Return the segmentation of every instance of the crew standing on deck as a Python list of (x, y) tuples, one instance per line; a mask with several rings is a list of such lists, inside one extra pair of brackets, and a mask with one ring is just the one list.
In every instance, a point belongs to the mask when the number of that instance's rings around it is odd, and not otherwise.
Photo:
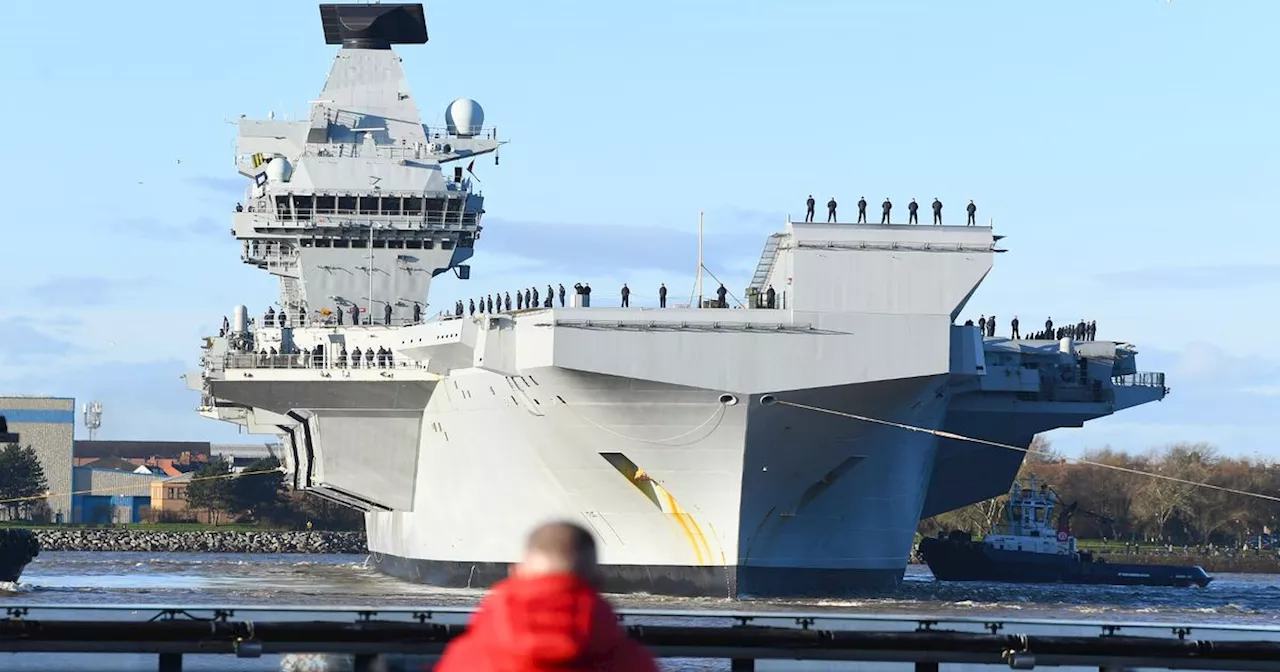
[(882, 204), (882, 217), (881, 224), (890, 224), (892, 205), (891, 201), (886, 197), (885, 201)]
[(512, 308), (512, 304), (511, 297), (509, 292), (505, 292), (504, 297), (505, 311), (510, 312)]
[(727, 290), (722, 282), (717, 290), (718, 302), (718, 306), (721, 308), (727, 308), (726, 294), (727, 296)]
[(539, 292), (536, 287), (530, 287), (531, 295), (531, 299), (528, 303), (531, 308), (535, 308), (539, 306), (539, 298), (540, 300)]
[(918, 205), (915, 199), (912, 198), (908, 206), (909, 218), (908, 224), (918, 224)]
[(867, 203), (865, 197), (861, 197), (857, 204), (858, 210), (858, 216), (857, 223), (863, 224), (867, 223), (866, 214)]
[(558, 295), (560, 307), (565, 307), (565, 297), (566, 291), (564, 286), (561, 282), (558, 287)]
[(664, 282), (660, 286), (658, 294), (659, 298), (659, 308), (666, 308), (667, 290)]
[(393, 309), (391, 303), (387, 302), (384, 307), (384, 325), (390, 326), (392, 318)]
[(526, 288), (524, 291), (524, 301), (525, 307), (531, 309), (535, 307), (534, 298), (533, 299), (534, 294), (531, 288)]
[(970, 200), (966, 208), (968, 216), (967, 219), (967, 225), (972, 226), (976, 225), (976, 206), (973, 200)]
[(978, 324), (980, 332), (985, 336), (987, 328), (987, 320), (985, 315), (981, 315)]
[(816, 203), (814, 197), (810, 194), (806, 202), (806, 209), (805, 222), (814, 222), (815, 208)]
[(987, 336), (991, 337), (995, 337), (996, 321), (996, 316), (992, 315), (987, 322)]
[(469, 315), (474, 316), (476, 312), (476, 304), (474, 299), (470, 299), (469, 306)]
[(827, 204), (828, 210), (828, 223), (837, 222), (837, 203), (833, 195)]
[(524, 306), (524, 302), (523, 293), (517, 290), (516, 299), (516, 304), (517, 310), (522, 310)]
[(1020, 338), (1019, 325), (1019, 321), (1016, 315), (1012, 318), (1011, 325), (1011, 338), (1016, 340)]
[(771, 284), (767, 287), (766, 296), (766, 307), (770, 309), (775, 308), (776, 304), (776, 293), (774, 289)]
[(624, 283), (621, 289), (621, 307), (629, 307), (629, 299), (631, 291), (630, 290), (626, 283)]
[(933, 225), (942, 225), (942, 202), (936, 197), (932, 204), (933, 214)]
[(549, 284), (547, 287), (547, 293), (545, 299), (544, 307), (548, 308), (552, 308), (553, 304), (554, 294), (552, 286)]

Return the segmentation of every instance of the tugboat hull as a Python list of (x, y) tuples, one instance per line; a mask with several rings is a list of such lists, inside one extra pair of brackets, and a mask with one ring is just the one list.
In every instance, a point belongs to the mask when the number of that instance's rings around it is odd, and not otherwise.
[(1051, 554), (998, 549), (968, 539), (952, 537), (944, 539), (924, 538), (919, 545), (919, 553), (937, 579), (943, 581), (980, 581), (1022, 583), (1054, 583), (1188, 587), (1193, 585), (1204, 587), (1213, 579), (1199, 566), (1138, 565), (1094, 561), (1089, 553)]
[(0, 529), (0, 582), (17, 582), (26, 566), (39, 554), (39, 544), (34, 534), (30, 530), (20, 529)]

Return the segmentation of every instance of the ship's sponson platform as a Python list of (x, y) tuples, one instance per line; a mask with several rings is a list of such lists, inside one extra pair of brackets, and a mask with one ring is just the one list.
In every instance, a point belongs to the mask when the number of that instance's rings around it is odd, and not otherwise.
[[(872, 593), (898, 588), (903, 575), (903, 570), (875, 570), (717, 566), (621, 565), (601, 565), (602, 592), (614, 594), (648, 593), (680, 597), (706, 597), (729, 598), (783, 595), (794, 598), (813, 597), (825, 598)], [(509, 565), (505, 563), (420, 560), (375, 553), (372, 558), (376, 570), (407, 581), (447, 588), (487, 588), (508, 577)]]

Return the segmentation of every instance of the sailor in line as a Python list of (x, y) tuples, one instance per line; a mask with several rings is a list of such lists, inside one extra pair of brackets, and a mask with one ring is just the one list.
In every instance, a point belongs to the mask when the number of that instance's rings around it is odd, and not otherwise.
[(892, 204), (887, 196), (882, 205), (882, 212), (883, 210), (881, 224), (890, 224), (890, 215), (892, 208)]
[(524, 304), (526, 308), (534, 308), (534, 303), (533, 294), (530, 288), (525, 288), (524, 293)]
[(512, 304), (511, 297), (509, 292), (504, 292), (504, 301), (505, 311), (510, 312), (512, 308)]
[(621, 307), (629, 307), (629, 300), (631, 291), (625, 282), (621, 289)]
[(976, 206), (973, 200), (970, 200), (966, 208), (968, 216), (967, 221), (967, 226), (974, 226), (976, 218)]
[(523, 293), (517, 290), (516, 297), (516, 306), (517, 310), (522, 310), (524, 306), (524, 300)]
[(476, 312), (476, 304), (474, 298), (469, 300), (469, 315), (474, 316)]
[[(667, 289), (664, 282), (660, 286), (658, 293), (659, 301), (659, 308), (666, 308), (667, 293)], [(809, 200), (812, 201), (812, 198)], [(812, 211), (812, 205), (811, 208)]]
[(776, 307), (776, 293), (771, 283), (766, 290), (766, 308), (772, 309)]
[(554, 294), (552, 286), (549, 284), (547, 287), (547, 293), (545, 299), (544, 307), (548, 308), (552, 308), (553, 304)]
[(1016, 315), (1012, 318), (1011, 325), (1011, 339), (1015, 339), (1015, 340), (1020, 338), (1019, 325), (1019, 321)]
[(727, 302), (726, 300), (727, 290), (722, 282), (716, 291), (718, 299), (718, 308), (727, 308)]
[(565, 296), (566, 292), (563, 284), (561, 283), (558, 287), (558, 295), (560, 307), (565, 307)]
[(815, 200), (811, 193), (806, 202), (806, 209), (805, 222), (814, 222)]
[(837, 222), (837, 203), (834, 197), (832, 197), (827, 204), (828, 210), (828, 223)]
[(913, 197), (908, 205), (909, 219), (908, 224), (918, 224), (918, 205), (915, 199)]
[(863, 224), (867, 223), (866, 214), (867, 203), (865, 197), (861, 197), (857, 204), (858, 210), (858, 218), (857, 223)]
[(933, 214), (933, 225), (942, 225), (942, 202), (936, 197), (932, 204)]

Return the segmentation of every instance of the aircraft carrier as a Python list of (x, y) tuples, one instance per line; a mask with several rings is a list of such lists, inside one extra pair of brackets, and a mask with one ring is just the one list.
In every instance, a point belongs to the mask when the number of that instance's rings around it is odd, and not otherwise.
[[(205, 415), (285, 438), (292, 486), (365, 511), (372, 562), (394, 576), (443, 586), (484, 587), (502, 578), (531, 526), (557, 516), (586, 522), (599, 538), (608, 591), (721, 597), (835, 595), (895, 585), (903, 575), (919, 519), (1004, 494), (1024, 457), (1017, 451), (936, 435), (922, 428), (1023, 447), (1039, 432), (1083, 423), (1166, 395), (1163, 374), (1138, 372), (1130, 343), (991, 339), (955, 320), (1002, 250), (990, 227), (786, 223), (765, 241), (746, 307), (627, 308), (569, 305), (440, 318), (423, 317), (432, 279), (446, 273), (469, 278), (468, 262), (481, 239), (484, 202), (463, 169), (502, 145), (475, 102), (464, 98), (449, 104), (445, 128), (424, 127), (393, 46), (428, 41), (422, 5), (320, 5), (325, 39), (341, 48), (307, 120), (240, 120), (236, 163), (248, 189), (232, 220), (243, 260), (280, 278), (280, 294), (271, 316), (237, 307), (220, 335), (205, 340), (201, 371), (188, 376)], [(800, 406), (858, 414), (878, 422), (851, 419)], [(760, 307), (768, 288), (776, 290), (774, 308)]]

